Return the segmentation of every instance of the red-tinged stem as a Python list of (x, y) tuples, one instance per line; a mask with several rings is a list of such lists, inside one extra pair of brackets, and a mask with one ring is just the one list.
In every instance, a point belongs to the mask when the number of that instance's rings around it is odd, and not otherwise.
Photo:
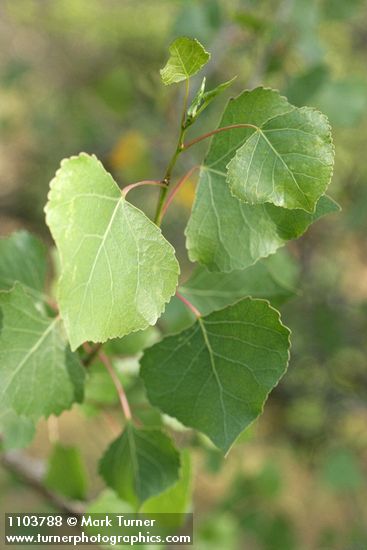
[(160, 192), (158, 202), (154, 219), (154, 223), (155, 223), (159, 226), (161, 219), (161, 212), (163, 207), (170, 183), (172, 172), (174, 168), (179, 157), (183, 150), (183, 146), (184, 138), (186, 130), (185, 125), (186, 112), (189, 93), (189, 79), (187, 79), (182, 113), (178, 140), (175, 151), (174, 151), (166, 169), (164, 177), (162, 178), (162, 182), (164, 185)]
[(121, 190), (122, 195), (125, 197), (131, 190), (144, 185), (150, 185), (164, 187), (164, 185), (161, 181), (157, 180), (143, 180), (129, 185), (125, 187)]
[[(124, 415), (127, 421), (130, 421), (132, 418), (131, 410), (123, 387), (120, 380), (117, 375), (107, 355), (103, 351), (99, 349), (97, 354), (99, 358), (104, 365), (111, 377), (116, 388), (119, 398)], [(83, 346), (87, 353), (92, 353), (92, 348), (87, 342), (83, 344)]]
[(202, 316), (200, 312), (194, 305), (178, 292), (176, 290), (176, 297), (184, 303), (192, 312), (198, 318), (200, 318)]
[(166, 201), (163, 206), (160, 217), (158, 221), (159, 225), (160, 225), (165, 214), (171, 203), (180, 189), (183, 185), (190, 177), (196, 169), (200, 168), (200, 165), (196, 165), (189, 170), (178, 182), (174, 188), (169, 195)]
[(260, 129), (256, 126), (251, 124), (239, 123), (240, 124), (236, 124), (222, 127), (202, 135), (190, 141), (183, 145), (183, 150), (186, 150), (197, 143), (198, 143), (218, 133), (235, 129), (240, 128), (251, 128), (255, 130), (259, 130)]
[(99, 351), (98, 355), (100, 359), (106, 368), (110, 375), (114, 383), (117, 390), (123, 412), (127, 421), (130, 421), (132, 418), (131, 410), (123, 387), (120, 380), (117, 375), (107, 355), (103, 351)]

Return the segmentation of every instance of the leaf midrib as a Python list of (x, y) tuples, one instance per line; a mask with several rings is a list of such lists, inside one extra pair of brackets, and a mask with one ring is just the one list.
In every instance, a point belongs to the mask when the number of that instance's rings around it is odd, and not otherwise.
[(198, 322), (202, 332), (204, 340), (208, 350), (210, 362), (214, 376), (216, 380), (219, 392), (220, 401), (223, 414), (223, 428), (225, 440), (226, 442), (228, 438), (227, 431), (227, 425), (226, 421), (227, 415), (223, 398), (224, 389), (220, 380), (215, 363), (214, 354), (205, 326), (203, 319), (199, 317)]

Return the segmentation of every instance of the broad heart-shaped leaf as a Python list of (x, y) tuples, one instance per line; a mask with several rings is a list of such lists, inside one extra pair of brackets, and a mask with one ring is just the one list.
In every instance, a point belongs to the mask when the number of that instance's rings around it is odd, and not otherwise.
[(4, 407), (12, 408), (18, 415), (28, 415), (35, 418), (52, 414), (59, 414), (64, 410), (70, 408), (74, 402), (81, 402), (83, 395), (84, 371), (76, 355), (72, 354), (66, 342), (62, 328), (62, 321), (58, 318), (49, 318), (39, 311), (35, 305), (32, 298), (23, 288), (20, 283), (16, 283), (12, 291), (0, 291), (0, 309), (1, 319), (0, 342), (0, 401)]
[(268, 299), (274, 307), (277, 307), (296, 294), (296, 284), (298, 273), (297, 265), (286, 251), (281, 250), (274, 255), (260, 261), (244, 270), (236, 270), (229, 273), (208, 272), (204, 266), (198, 266), (192, 275), (179, 289), (181, 294), (185, 296), (200, 311), (202, 315), (206, 315), (215, 310), (221, 309), (246, 296)]
[(117, 185), (95, 156), (82, 155), (64, 160), (51, 185), (46, 212), (46, 219), (59, 251), (61, 260), (61, 275), (58, 287), (58, 304), (73, 351), (85, 341), (103, 342), (110, 338), (120, 337), (154, 324), (164, 309), (166, 303), (175, 292), (179, 270), (173, 247), (166, 241), (158, 227), (146, 217), (144, 213), (126, 201)]
[(168, 85), (188, 79), (199, 71), (210, 59), (210, 55), (196, 39), (185, 37), (178, 38), (170, 45), (169, 50), (170, 56), (164, 68), (160, 72), (164, 84)]
[(147, 499), (164, 491), (178, 480), (180, 464), (179, 454), (168, 437), (162, 432), (158, 430), (138, 429), (128, 422), (124, 432), (110, 445), (100, 462), (99, 472), (108, 486), (112, 488), (121, 499), (131, 503), (134, 507), (138, 507)]
[(245, 141), (237, 150), (235, 155), (228, 165), (227, 181), (234, 196), (250, 204), (270, 203), (289, 209), (303, 209), (311, 213), (315, 211), (317, 201), (324, 193), (330, 182), (333, 168), (334, 154), (330, 127), (326, 117), (316, 110), (306, 107), (298, 108), (291, 105), (274, 90), (258, 88), (250, 92), (245, 92), (237, 98), (241, 120), (256, 126), (248, 129)]
[(326, 215), (339, 210), (339, 206), (330, 198), (325, 195), (320, 198), (314, 214), (310, 214), (302, 210), (289, 210), (269, 204), (257, 205), (250, 205), (242, 203), (232, 196), (225, 182), (225, 173), (202, 167), (194, 205), (186, 230), (186, 244), (191, 261), (197, 261), (205, 266), (211, 271), (229, 272), (233, 270), (243, 269), (268, 256), (275, 253), (277, 249), (285, 245), (287, 241), (297, 238), (302, 235), (313, 222)]
[[(253, 129), (237, 128), (229, 131), (219, 133), (213, 137), (204, 165), (201, 170), (194, 205), (186, 231), (186, 243), (190, 259), (205, 265), (211, 271), (231, 271), (235, 269), (242, 269), (273, 253), (288, 240), (297, 238), (316, 220), (324, 215), (338, 210), (338, 206), (326, 196), (320, 197), (313, 215), (301, 209), (291, 210), (266, 203), (254, 205), (247, 204), (238, 200), (231, 194), (226, 179), (226, 168), (236, 151), (250, 136)], [(264, 103), (263, 89), (259, 88), (253, 92), (243, 94), (228, 103), (221, 121), (219, 127), (246, 122), (261, 124), (258, 110), (256, 111), (256, 98), (258, 94), (262, 101), (264, 123), (269, 117), (269, 110)], [(265, 90), (273, 115), (282, 114), (289, 104), (285, 98), (280, 98), (279, 104), (274, 107), (273, 96), (278, 94), (270, 90)], [(252, 107), (257, 113), (256, 121), (251, 118)], [(245, 111), (246, 120), (242, 117)]]
[(7, 290), (13, 287), (16, 281), (21, 282), (23, 286), (27, 288), (27, 291), (36, 297), (40, 299), (44, 290), (46, 274), (46, 253), (45, 248), (39, 240), (26, 231), (18, 231), (6, 238), (0, 238), (0, 290)]
[[(315, 221), (326, 214), (337, 211), (339, 208), (334, 201), (326, 196), (321, 197), (313, 214), (308, 213), (301, 209), (291, 210), (269, 204), (250, 205), (240, 201), (231, 194), (226, 179), (226, 167), (238, 148), (246, 141), (251, 133), (249, 129), (237, 128), (229, 131), (219, 133), (213, 137), (204, 165), (201, 169), (193, 208), (186, 231), (186, 243), (190, 259), (205, 265), (209, 270), (227, 272), (237, 269), (243, 269), (259, 260), (272, 254), (289, 240), (299, 237)], [(239, 123), (248, 122), (250, 105), (247, 97), (243, 94), (228, 103), (221, 121), (219, 127)], [(282, 103), (274, 108), (274, 115), (281, 113), (284, 107)], [(254, 101), (257, 95), (253, 93), (249, 96)], [(272, 91), (267, 99), (272, 103)], [(242, 111), (246, 108), (245, 118)], [(283, 97), (283, 103), (288, 103)]]
[(289, 355), (289, 330), (281, 323), (278, 312), (263, 300), (246, 298), (233, 305), (197, 320), (193, 326), (177, 335), (169, 336), (145, 351), (141, 364), (141, 372), (150, 402), (165, 413), (178, 419), (185, 425), (203, 432), (220, 448), (226, 452), (240, 433), (261, 413), (268, 394), (286, 371)]

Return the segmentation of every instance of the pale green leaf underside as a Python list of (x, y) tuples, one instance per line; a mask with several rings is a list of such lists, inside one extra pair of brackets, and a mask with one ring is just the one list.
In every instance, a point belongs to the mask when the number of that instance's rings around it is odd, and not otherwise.
[(47, 262), (45, 248), (41, 242), (35, 237), (26, 231), (18, 231), (6, 238), (0, 238), (0, 290), (7, 290), (13, 287), (16, 281), (21, 282), (24, 287), (33, 295), (38, 298), (42, 298), (45, 284)]
[(169, 438), (162, 432), (158, 430), (138, 429), (128, 423), (124, 432), (109, 447), (100, 462), (99, 471), (108, 486), (115, 490), (119, 497), (136, 507), (149, 498), (162, 492), (172, 485), (178, 480), (180, 464), (179, 455)]
[(186, 37), (177, 38), (170, 46), (169, 49), (170, 56), (164, 68), (160, 72), (164, 84), (168, 85), (185, 80), (197, 73), (210, 59), (210, 55), (197, 40)]
[[(312, 214), (300, 209), (289, 210), (269, 203), (252, 205), (240, 201), (232, 195), (226, 181), (226, 168), (236, 151), (251, 136), (252, 130), (239, 128), (220, 133), (213, 137), (204, 165), (201, 169), (193, 208), (186, 231), (186, 243), (190, 259), (205, 265), (209, 270), (228, 272), (237, 269), (243, 269), (272, 254), (289, 240), (297, 238), (316, 220), (327, 214), (338, 210), (336, 203), (326, 196), (322, 196), (317, 203), (316, 211)], [(273, 106), (273, 116), (281, 113), (288, 104), (285, 98), (280, 98), (280, 104), (274, 105), (271, 91), (264, 97), (260, 88), (251, 93), (246, 92), (228, 103), (221, 121), (219, 127), (246, 122), (262, 124), (258, 111), (256, 119), (252, 118), (252, 112), (256, 110), (256, 98), (259, 93), (264, 109), (264, 121), (269, 110), (267, 102)]]
[(330, 181), (333, 169), (334, 155), (330, 126), (325, 116), (311, 108), (297, 108), (291, 105), (275, 91), (259, 88), (249, 92), (244, 92), (238, 99), (245, 106), (241, 116), (245, 116), (246, 104), (251, 105), (251, 113), (247, 108), (248, 122), (257, 126), (257, 130), (253, 128), (248, 130), (248, 137), (228, 165), (227, 181), (234, 196), (248, 204), (260, 204), (268, 202), (289, 209), (303, 209), (311, 213), (314, 212), (318, 200), (324, 193)]
[(72, 348), (75, 349), (85, 341), (103, 342), (110, 338), (120, 337), (154, 324), (164, 309), (166, 303), (175, 292), (179, 270), (173, 247), (164, 238), (159, 228), (148, 219), (145, 214), (125, 200), (113, 179), (94, 156), (82, 154), (63, 161), (60, 169), (52, 182), (46, 212), (46, 218), (60, 254), (61, 262), (61, 275), (58, 286), (58, 302)]
[(64, 410), (70, 408), (74, 402), (80, 402), (83, 396), (84, 370), (76, 356), (72, 354), (66, 343), (61, 326), (61, 320), (57, 318), (52, 319), (45, 316), (35, 307), (33, 300), (20, 284), (16, 283), (12, 290), (0, 292), (1, 329), (0, 334), (0, 400), (4, 406), (12, 409), (19, 415), (28, 415), (36, 418), (53, 414), (59, 414)]
[(150, 402), (185, 425), (203, 432), (223, 451), (227, 451), (239, 434), (261, 413), (268, 394), (277, 383), (287, 368), (289, 352), (289, 331), (280, 321), (278, 312), (265, 301), (246, 298), (235, 304), (197, 320), (193, 326), (178, 335), (169, 336), (145, 351), (142, 361), (141, 375), (144, 381)]
[(246, 296), (268, 299), (274, 307), (277, 307), (296, 294), (296, 285), (298, 273), (297, 265), (286, 251), (280, 251), (273, 255), (244, 270), (235, 270), (229, 273), (209, 272), (204, 266), (198, 266), (190, 278), (180, 288), (180, 293), (196, 306), (203, 316), (214, 311), (225, 307)]

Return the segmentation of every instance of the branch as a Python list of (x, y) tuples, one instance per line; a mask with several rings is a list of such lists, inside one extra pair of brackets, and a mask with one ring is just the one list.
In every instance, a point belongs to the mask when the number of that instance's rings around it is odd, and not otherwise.
[(177, 193), (180, 189), (183, 184), (187, 181), (196, 169), (200, 168), (200, 165), (197, 165), (193, 167), (180, 179), (167, 198), (165, 203), (164, 204), (158, 222), (159, 226), (167, 210)]
[(48, 489), (43, 482), (45, 470), (45, 465), (43, 461), (31, 457), (19, 451), (10, 451), (3, 454), (1, 458), (1, 463), (3, 467), (17, 476), (34, 489), (51, 503), (56, 508), (71, 514), (83, 514), (85, 511), (85, 503), (78, 501), (69, 500)]
[(180, 128), (178, 140), (175, 151), (173, 153), (166, 169), (165, 174), (162, 180), (164, 187), (161, 189), (155, 214), (154, 221), (158, 226), (160, 225), (162, 208), (164, 204), (171, 178), (172, 172), (174, 168), (178, 158), (184, 149), (183, 143), (186, 130), (185, 125), (185, 121), (188, 97), (189, 95), (189, 79), (186, 79), (186, 85), (183, 105), (183, 109), (180, 124)]

